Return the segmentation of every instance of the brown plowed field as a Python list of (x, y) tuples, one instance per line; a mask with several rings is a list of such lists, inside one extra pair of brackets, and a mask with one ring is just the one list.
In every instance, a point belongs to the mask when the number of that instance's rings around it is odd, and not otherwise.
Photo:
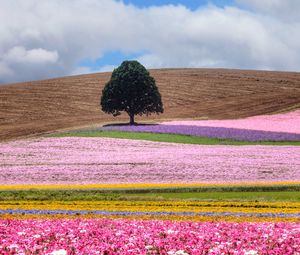
[[(165, 109), (165, 113), (161, 115), (150, 115), (147, 120), (181, 118), (237, 118), (270, 113), (296, 108), (300, 106), (300, 73), (253, 71), (218, 69), (163, 69), (159, 70), (151, 70), (161, 93)], [(0, 86), (0, 140), (4, 140), (49, 132), (55, 130), (100, 123), (126, 121), (128, 117), (124, 114), (116, 118), (100, 111), (99, 102), (103, 86), (110, 77), (110, 73), (96, 73), (91, 74)]]

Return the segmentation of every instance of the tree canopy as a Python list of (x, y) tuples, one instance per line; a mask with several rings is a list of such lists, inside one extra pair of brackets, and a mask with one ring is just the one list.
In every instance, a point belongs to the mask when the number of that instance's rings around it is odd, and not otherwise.
[(121, 65), (112, 72), (111, 79), (106, 84), (102, 92), (101, 102), (100, 103), (103, 111), (114, 116), (120, 115), (122, 111), (126, 112), (130, 118), (130, 124), (134, 124), (134, 116), (139, 115), (155, 113), (163, 113), (163, 106), (160, 94), (153, 77), (152, 78), (146, 68), (137, 61), (124, 61)]

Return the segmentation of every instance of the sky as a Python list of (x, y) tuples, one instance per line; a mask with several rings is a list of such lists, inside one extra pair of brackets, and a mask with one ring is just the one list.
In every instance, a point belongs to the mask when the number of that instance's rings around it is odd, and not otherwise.
[(0, 84), (4, 84), (80, 74), (111, 71), (125, 60), (137, 60), (147, 68), (228, 68), (291, 71), (300, 71), (300, 0), (160, 0), (146, 1), (136, 0), (0, 0)]

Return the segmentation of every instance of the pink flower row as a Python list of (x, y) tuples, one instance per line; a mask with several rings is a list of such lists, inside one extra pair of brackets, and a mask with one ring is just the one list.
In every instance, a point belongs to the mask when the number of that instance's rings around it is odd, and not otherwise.
[(23, 140), (0, 144), (0, 181), (1, 185), (20, 184), (76, 184), (107, 183), (226, 183), (249, 182), (265, 182), (288, 181), (295, 182), (300, 181), (300, 149), (296, 146), (223, 146), (213, 145), (209, 146), (166, 143), (120, 139), (102, 138), (69, 137), (65, 138), (45, 138), (29, 140)]
[(87, 219), (66, 219), (36, 220), (0, 220), (0, 254), (98, 254), (115, 255), (120, 254), (124, 255), (151, 254), (171, 255), (173, 254), (190, 255), (209, 254), (213, 255), (220, 254), (233, 254), (237, 255), (248, 254), (264, 254), (291, 255), (300, 253), (300, 223), (241, 223), (219, 222), (185, 222), (133, 220)]
[(243, 119), (221, 120), (182, 121), (177, 121), (165, 122), (161, 124), (174, 125), (187, 125), (194, 126), (215, 127), (232, 128), (239, 129), (256, 130), (276, 132), (282, 132), (300, 134), (300, 110), (295, 110), (297, 111), (287, 113), (271, 115), (263, 115), (251, 117)]

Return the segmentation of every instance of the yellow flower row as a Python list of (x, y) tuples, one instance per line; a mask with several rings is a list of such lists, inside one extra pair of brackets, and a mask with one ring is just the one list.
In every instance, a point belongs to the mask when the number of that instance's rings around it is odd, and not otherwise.
[(252, 182), (247, 183), (214, 183), (216, 184), (210, 183), (139, 183), (117, 184), (90, 184), (66, 185), (68, 184), (62, 185), (30, 185), (4, 185), (0, 186), (0, 190), (8, 190), (29, 189), (135, 189), (154, 188), (191, 187), (211, 187), (215, 186), (219, 187), (250, 186), (262, 186), (285, 185), (300, 185), (300, 182), (267, 182), (269, 183), (263, 182)]
[(231, 212), (254, 213), (300, 213), (300, 202), (266, 202), (258, 201), (260, 202), (248, 201), (243, 202), (219, 201), (206, 202), (198, 201), (0, 201), (0, 209), (4, 210), (9, 209), (18, 210), (16, 209), (29, 210), (104, 210), (109, 211), (156, 212), (185, 212), (183, 211), (192, 212)]
[(158, 220), (181, 221), (189, 221), (206, 222), (210, 222), (215, 221), (222, 222), (226, 221), (227, 222), (293, 222), (300, 223), (300, 218), (291, 218), (285, 217), (287, 218), (269, 217), (246, 217), (240, 216), (242, 217), (228, 216), (206, 216), (196, 215), (192, 216), (172, 215), (129, 215), (123, 216), (113, 215), (109, 216), (95, 215), (47, 215), (19, 214), (15, 215), (8, 214), (0, 215), (0, 219), (59, 219), (82, 218), (92, 218), (90, 219), (96, 218), (120, 219), (153, 220)]

